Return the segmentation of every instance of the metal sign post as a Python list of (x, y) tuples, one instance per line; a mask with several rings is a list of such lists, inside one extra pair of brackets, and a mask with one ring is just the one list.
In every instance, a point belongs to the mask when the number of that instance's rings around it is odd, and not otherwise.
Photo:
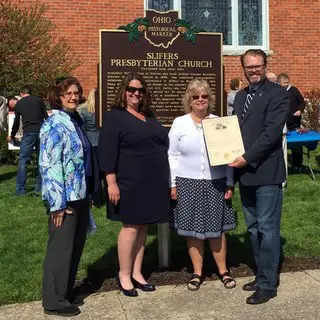
[(169, 223), (165, 223), (163, 224), (159, 224), (158, 227), (158, 259), (159, 267), (162, 268), (168, 268), (170, 265), (170, 234)]

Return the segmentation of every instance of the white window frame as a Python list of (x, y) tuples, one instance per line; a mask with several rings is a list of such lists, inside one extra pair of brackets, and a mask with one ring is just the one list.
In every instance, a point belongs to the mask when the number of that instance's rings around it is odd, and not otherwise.
[[(240, 55), (249, 49), (260, 49), (264, 50), (267, 54), (272, 53), (269, 49), (269, 0), (262, 0), (262, 45), (258, 46), (251, 46), (239, 45), (238, 20), (238, 0), (231, 0), (232, 10), (232, 45), (223, 45), (223, 55)], [(173, 9), (179, 11), (179, 16), (181, 19), (181, 0), (173, 0)], [(148, 0), (144, 0), (145, 8), (148, 9)]]

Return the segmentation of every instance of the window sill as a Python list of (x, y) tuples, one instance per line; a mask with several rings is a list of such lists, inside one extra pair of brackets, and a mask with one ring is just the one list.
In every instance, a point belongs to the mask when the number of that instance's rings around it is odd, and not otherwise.
[[(250, 47), (246, 47), (248, 48), (239, 49), (235, 49), (223, 48), (223, 56), (239, 56), (246, 52), (249, 49), (251, 49)], [(274, 51), (273, 50), (269, 50), (261, 48), (258, 48), (265, 52), (267, 56), (271, 56), (274, 55)], [(256, 49), (257, 48), (253, 48), (252, 49)]]

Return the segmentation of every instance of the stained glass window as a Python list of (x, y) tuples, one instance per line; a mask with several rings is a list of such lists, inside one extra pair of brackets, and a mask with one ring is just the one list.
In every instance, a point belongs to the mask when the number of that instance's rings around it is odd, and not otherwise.
[(223, 38), (224, 44), (232, 44), (232, 36), (231, 13), (231, 0), (220, 1), (212, 0), (181, 0), (181, 7), (182, 17), (191, 23), (199, 28), (201, 28), (208, 32), (219, 32), (223, 33)]
[(256, 46), (267, 49), (267, 31), (268, 0), (145, 0), (149, 9), (155, 9), (159, 11), (178, 10), (182, 19), (189, 21), (192, 24), (209, 32), (221, 32), (223, 36), (224, 49), (236, 49), (242, 46)]
[(148, 8), (156, 10), (160, 12), (171, 10), (173, 9), (173, 0), (148, 0)]
[(239, 45), (262, 45), (262, 11), (261, 0), (239, 0)]

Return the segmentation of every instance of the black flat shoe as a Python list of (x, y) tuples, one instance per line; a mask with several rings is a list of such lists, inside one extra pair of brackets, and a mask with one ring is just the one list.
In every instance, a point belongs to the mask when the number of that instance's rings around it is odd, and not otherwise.
[(84, 304), (84, 300), (83, 297), (79, 296), (76, 296), (72, 297), (70, 300), (69, 298), (70, 303), (74, 306), (82, 306)]
[(243, 290), (248, 291), (256, 291), (258, 287), (257, 288), (257, 284), (256, 280), (249, 282), (243, 285)]
[(124, 289), (121, 284), (119, 276), (117, 274), (116, 279), (117, 283), (120, 290), (125, 296), (132, 297), (137, 297), (138, 295), (138, 293), (136, 289), (135, 288), (129, 289)]
[(247, 304), (251, 304), (253, 305), (265, 303), (271, 299), (272, 298), (276, 297), (277, 295), (276, 291), (267, 290), (263, 290), (259, 288), (251, 295), (251, 296), (247, 298), (246, 302)]
[(59, 316), (68, 317), (75, 316), (81, 313), (80, 309), (76, 306), (71, 305), (71, 306), (66, 307), (61, 309), (55, 310), (50, 310), (44, 309), (44, 313), (48, 315), (55, 315)]
[(137, 288), (143, 291), (149, 292), (154, 291), (156, 290), (156, 286), (153, 284), (148, 284), (150, 283), (144, 284), (143, 284), (139, 282), (132, 277), (131, 276), (131, 280), (135, 288)]

